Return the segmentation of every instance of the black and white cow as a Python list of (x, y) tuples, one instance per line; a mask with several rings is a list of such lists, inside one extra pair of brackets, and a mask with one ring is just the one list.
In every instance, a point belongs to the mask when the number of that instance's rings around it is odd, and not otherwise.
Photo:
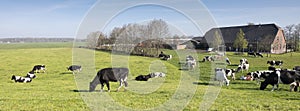
[(126, 88), (128, 85), (127, 81), (129, 70), (128, 68), (105, 68), (100, 70), (99, 70), (96, 76), (90, 84), (90, 88), (89, 90), (90, 92), (95, 90), (96, 86), (99, 84), (101, 84), (101, 91), (103, 91), (104, 84), (106, 84), (107, 88), (108, 88), (108, 92), (110, 92), (110, 86), (109, 81), (114, 82), (118, 82), (118, 80), (120, 84), (117, 90), (118, 92), (123, 85), (124, 82)]
[(299, 82), (296, 81), (290, 84), (290, 90), (291, 92), (296, 91), (297, 91), (299, 86)]
[(162, 72), (153, 72), (149, 74), (151, 78), (164, 77), (166, 76), (166, 74)]
[(220, 86), (222, 86), (225, 82), (226, 86), (230, 86), (229, 85), (230, 80), (227, 79), (226, 74), (224, 70), (225, 69), (217, 68), (216, 67), (215, 72), (216, 73), (215, 78), (218, 82), (219, 81)]
[(227, 77), (231, 77), (233, 81), (234, 79), (235, 81), (235, 71), (236, 73), (235, 69), (226, 69), (225, 72)]
[(31, 71), (27, 73), (26, 77), (31, 78), (31, 79), (36, 78), (35, 72), (33, 71)]
[(242, 73), (244, 69), (245, 70), (248, 72), (250, 66), (248, 62), (246, 62), (246, 63), (238, 65), (238, 67), (236, 71), (237, 72), (238, 72), (242, 71)]
[(251, 77), (250, 81), (251, 80), (256, 80), (258, 85), (259, 84), (261, 83), (261, 80), (263, 80), (267, 78), (267, 76), (268, 76), (274, 71), (272, 70), (260, 70), (262, 71), (249, 72), (247, 75)]
[(196, 66), (196, 60), (190, 55), (189, 54), (186, 58), (186, 66), (190, 71), (190, 69), (194, 69)]
[(147, 74), (149, 75), (140, 75), (135, 78), (135, 80), (140, 81), (149, 81), (147, 80), (151, 78), (151, 75)]
[(67, 66), (67, 70), (72, 71), (74, 74), (75, 71), (80, 72), (82, 69), (80, 65), (72, 65), (68, 67)]
[(267, 64), (271, 64), (269, 65), (273, 66), (277, 65), (275, 66), (281, 66), (283, 63), (283, 61), (279, 60), (277, 61), (273, 60), (271, 61), (267, 61)]
[(240, 64), (248, 64), (248, 60), (244, 58), (240, 59)]
[(205, 56), (204, 58), (203, 56), (202, 62), (209, 61), (214, 61), (214, 58), (211, 56)]
[(300, 80), (300, 75), (298, 71), (290, 70), (284, 69), (286, 70), (279, 70), (273, 71), (270, 75), (266, 77), (265, 81), (261, 83), (260, 90), (263, 90), (268, 86), (266, 85), (271, 84), (273, 87), (271, 91), (274, 91), (275, 87), (278, 89), (279, 85), (279, 83), (286, 84), (290, 84), (294, 82), (299, 82)]
[(167, 55), (162, 52), (161, 53), (160, 55), (159, 53), (159, 58), (161, 58), (163, 60), (168, 60), (172, 59), (172, 55)]
[(32, 79), (28, 77), (17, 76), (13, 75), (11, 79), (12, 80), (14, 80), (16, 82), (20, 82), (27, 83), (32, 81)]
[(44, 65), (35, 65), (32, 70), (33, 71), (39, 73), (41, 72), (39, 71), (41, 71), (45, 72), (46, 68), (46, 66)]

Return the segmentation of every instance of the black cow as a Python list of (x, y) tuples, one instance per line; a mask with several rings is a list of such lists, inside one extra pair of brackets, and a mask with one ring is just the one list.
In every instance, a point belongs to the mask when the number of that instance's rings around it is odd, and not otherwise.
[(38, 73), (42, 70), (44, 73), (46, 69), (45, 67), (47, 66), (43, 65), (35, 65), (32, 70), (33, 71)]
[(140, 81), (148, 81), (149, 78), (150, 80), (151, 76), (150, 74), (147, 75), (140, 75), (135, 78), (135, 80)]
[(283, 61), (279, 60), (277, 61), (273, 60), (271, 61), (267, 61), (267, 64), (270, 64), (272, 66), (276, 65), (277, 66), (281, 66), (283, 63)]
[(290, 84), (294, 82), (299, 82), (300, 80), (300, 76), (299, 72), (291, 70), (288, 70), (284, 69), (286, 70), (281, 70), (273, 71), (271, 74), (266, 77), (265, 81), (261, 83), (260, 90), (264, 90), (267, 86), (269, 84), (271, 84), (273, 87), (271, 91), (273, 91), (275, 89), (275, 85), (278, 90), (279, 83), (288, 84)]
[(96, 86), (99, 84), (101, 84), (101, 91), (103, 91), (104, 84), (106, 84), (107, 88), (109, 93), (110, 89), (109, 81), (115, 82), (119, 81), (120, 83), (119, 87), (118, 87), (117, 91), (119, 91), (119, 90), (123, 85), (124, 82), (126, 88), (128, 85), (127, 81), (129, 70), (128, 68), (105, 68), (100, 70), (99, 70), (96, 76), (92, 82), (90, 82), (90, 88), (89, 90), (90, 92), (95, 90)]
[(67, 70), (72, 71), (74, 73), (76, 70), (78, 72), (82, 70), (81, 66), (79, 65), (72, 65), (68, 67), (67, 66)]
[(252, 55), (252, 56), (256, 57), (256, 53), (252, 52), (248, 52), (248, 56)]

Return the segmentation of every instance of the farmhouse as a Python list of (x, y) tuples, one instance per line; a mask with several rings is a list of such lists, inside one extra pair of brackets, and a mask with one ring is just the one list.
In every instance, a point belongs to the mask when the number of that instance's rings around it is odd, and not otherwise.
[(212, 38), (214, 38), (215, 34), (216, 31), (220, 32), (220, 34), (223, 38), (226, 48), (226, 50), (230, 51), (234, 51), (236, 50), (233, 46), (233, 42), (234, 42), (236, 38), (236, 34), (240, 31), (240, 29), (244, 32), (244, 36), (245, 38), (248, 42), (248, 48), (244, 50), (246, 51), (263, 52), (275, 53), (279, 54), (280, 53), (285, 53), (286, 51), (286, 42), (283, 29), (278, 26), (274, 24), (261, 24), (257, 25), (253, 25), (237, 26), (228, 27), (214, 28), (205, 33), (204, 37), (196, 37), (192, 39), (199, 42), (197, 46), (194, 47), (201, 49), (206, 49), (208, 48), (210, 43), (207, 43), (207, 41), (213, 41)]

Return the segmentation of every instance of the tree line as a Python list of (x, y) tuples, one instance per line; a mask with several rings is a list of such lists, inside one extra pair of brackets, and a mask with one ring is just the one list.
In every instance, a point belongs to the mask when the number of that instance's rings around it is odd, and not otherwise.
[(286, 39), (286, 41), (288, 49), (292, 49), (294, 51), (299, 51), (300, 47), (299, 49), (299, 43), (300, 39), (299, 41), (300, 33), (300, 24), (291, 24), (293, 25), (289, 25), (284, 27), (284, 31)]
[[(132, 23), (126, 24), (121, 27), (117, 27), (113, 28), (111, 32), (107, 35), (106, 35), (102, 32), (98, 31), (89, 33), (87, 37), (87, 46), (90, 48), (96, 48), (102, 50), (106, 50), (118, 52), (123, 53), (140, 55), (151, 56), (156, 56), (160, 53), (160, 49), (163, 48), (169, 48), (171, 47), (167, 45), (169, 44), (164, 43), (163, 39), (171, 37), (171, 35), (169, 31), (169, 28), (167, 23), (161, 19), (155, 19), (150, 21), (146, 24), (142, 24)], [(176, 34), (174, 37), (178, 37)]]

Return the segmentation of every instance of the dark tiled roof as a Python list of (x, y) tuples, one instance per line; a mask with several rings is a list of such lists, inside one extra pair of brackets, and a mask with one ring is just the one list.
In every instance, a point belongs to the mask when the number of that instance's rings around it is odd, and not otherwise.
[(220, 31), (223, 37), (224, 42), (227, 43), (233, 43), (236, 37), (236, 34), (242, 29), (245, 34), (245, 38), (246, 38), (248, 42), (255, 42), (257, 39), (258, 41), (262, 40), (267, 37), (270, 37), (271, 40), (274, 40), (275, 37), (279, 29), (279, 28), (277, 25), (273, 24), (262, 24), (258, 25), (252, 25), (238, 26), (228, 27), (214, 28), (210, 30), (206, 33), (204, 37), (209, 41), (210, 41), (210, 37), (211, 39), (213, 35), (214, 37), (215, 31)]

